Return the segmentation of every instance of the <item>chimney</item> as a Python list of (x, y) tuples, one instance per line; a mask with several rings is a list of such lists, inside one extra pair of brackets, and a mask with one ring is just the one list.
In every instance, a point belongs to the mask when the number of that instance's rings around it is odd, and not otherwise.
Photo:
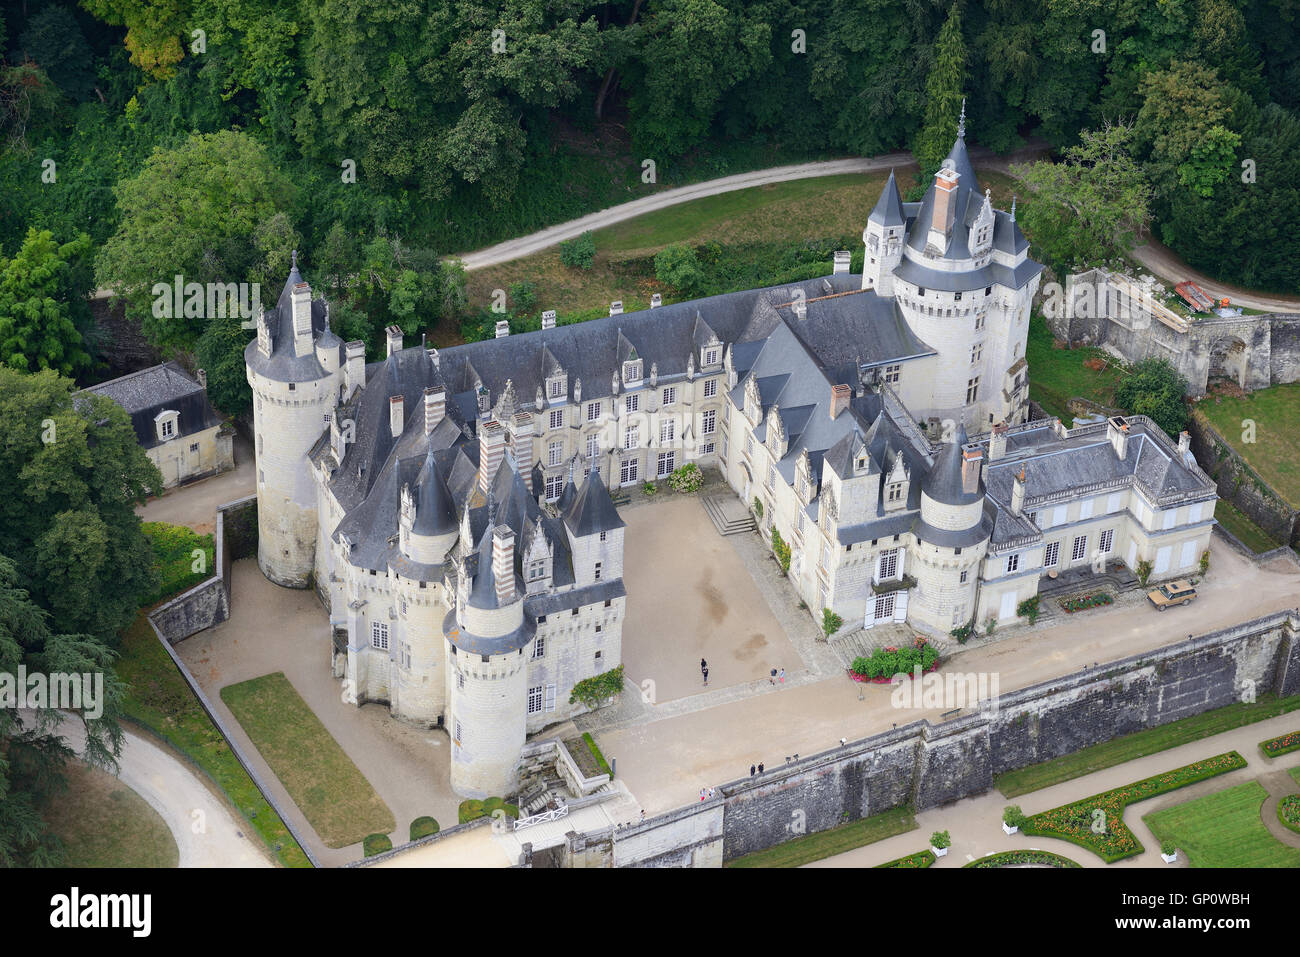
[(509, 324), (508, 320), (500, 320), (495, 323), (495, 338), (499, 339), (500, 338), (508, 337), (510, 333)]
[(623, 314), (623, 305), (622, 301), (613, 301), (610, 305), (609, 315), (614, 316)]
[(960, 176), (952, 167), (950, 160), (945, 160), (944, 165), (936, 175), (933, 210), (928, 243), (940, 249), (946, 249), (948, 238), (951, 234), (954, 221), (958, 183)]
[(791, 303), (792, 310), (797, 318), (801, 320), (806, 320), (807, 316), (807, 302), (805, 297), (801, 296)]
[(1113, 416), (1107, 420), (1107, 437), (1114, 448), (1117, 456), (1121, 460), (1125, 459), (1130, 428), (1126, 420), (1121, 416)]
[(511, 604), (515, 597), (514, 552), (515, 546), (515, 537), (513, 532), (507, 525), (498, 525), (493, 529), (492, 568), (497, 600), (499, 605)]
[(652, 293), (650, 301), (650, 309), (659, 308), (662, 304), (662, 297), (660, 293)]
[(539, 491), (532, 486), (534, 457), (533, 452), (533, 417), (530, 413), (521, 411), (515, 414), (512, 441), (514, 459), (516, 470), (527, 487), (534, 492)]
[(397, 325), (390, 325), (385, 329), (386, 334), (387, 348), (386, 356), (391, 356), (394, 352), (402, 350), (403, 335), (402, 331)]
[(426, 435), (431, 434), (444, 417), (446, 409), (446, 397), (445, 388), (438, 386), (424, 389), (424, 431)]
[(206, 391), (207, 387), (207, 374), (205, 369), (200, 368), (196, 370), (196, 377), (200, 388)]
[(1025, 493), (1025, 486), (1026, 474), (1023, 465), (1021, 469), (1014, 477), (1011, 495), (1010, 509), (1013, 515), (1020, 516), (1022, 512)]
[(982, 448), (977, 444), (969, 444), (962, 447), (962, 466), (961, 470), (963, 493), (968, 495), (978, 493), (983, 457)]
[(270, 314), (264, 309), (257, 317), (257, 338), (259, 351), (265, 357), (271, 357), (273, 346), (270, 328)]
[(291, 292), (291, 303), (294, 337), (294, 354), (300, 357), (309, 353), (313, 347), (311, 313), (311, 288), (305, 281), (295, 284)]
[(994, 425), (991, 431), (989, 447), (989, 461), (995, 461), (1005, 457), (1007, 441), (1006, 434), (1009, 428), (1004, 419)]
[(404, 396), (398, 395), (390, 398), (390, 427), (391, 435), (395, 438), (399, 437), (402, 433), (404, 426)]
[(543, 330), (555, 328), (557, 315), (556, 310), (544, 310), (541, 315), (541, 327)]
[(833, 252), (833, 274), (850, 273), (851, 253), (847, 249)]
[(831, 389), (831, 402), (829, 411), (831, 419), (836, 419), (843, 412), (848, 409), (852, 396), (852, 391), (850, 386), (846, 384), (834, 384)]
[(345, 361), (344, 378), (346, 394), (349, 398), (356, 389), (365, 387), (365, 342), (357, 340), (345, 343)]
[[(1178, 443), (1178, 448), (1181, 455), (1186, 458), (1190, 451), (1191, 437), (1189, 432), (1185, 430), (1180, 433)], [(202, 374), (201, 369), (199, 374)]]
[(329, 414), (330, 424), (331, 447), (333, 451), (336, 461), (341, 462), (345, 456), (347, 444), (347, 437), (341, 428), (336, 416)]
[(440, 358), (438, 350), (432, 347), (427, 347), (427, 353), (433, 368), (437, 371), (440, 367)]
[(488, 420), (481, 425), (479, 439), (480, 444), (479, 457), (479, 490), (486, 496), (504, 455), (506, 440), (505, 430), (496, 420)]

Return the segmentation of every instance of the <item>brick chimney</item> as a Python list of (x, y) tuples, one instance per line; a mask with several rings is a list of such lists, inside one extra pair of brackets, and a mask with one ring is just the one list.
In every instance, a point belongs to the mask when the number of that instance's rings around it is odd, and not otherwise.
[(424, 415), (424, 431), (426, 435), (431, 434), (444, 417), (446, 408), (446, 397), (445, 388), (438, 386), (426, 388), (423, 395)]
[(514, 552), (515, 548), (515, 535), (507, 525), (497, 525), (493, 531), (492, 568), (497, 600), (499, 605), (511, 604), (515, 597)]
[(387, 347), (386, 356), (391, 356), (394, 352), (402, 350), (403, 336), (402, 330), (395, 325), (391, 325), (385, 329)]
[(836, 384), (831, 386), (831, 402), (829, 410), (830, 418), (835, 419), (849, 407), (852, 396), (852, 388), (846, 384)]
[(944, 164), (935, 177), (934, 203), (928, 242), (941, 250), (947, 248), (947, 241), (951, 234), (955, 216), (957, 192), (960, 175), (952, 168), (953, 164), (946, 159)]
[(390, 397), (390, 427), (391, 435), (395, 438), (399, 437), (402, 433), (405, 419), (404, 414), (404, 397), (400, 395)]
[(480, 426), (479, 477), (479, 489), (486, 496), (504, 455), (506, 442), (506, 432), (496, 420), (489, 420)]
[(991, 431), (989, 450), (989, 461), (995, 461), (1004, 457), (1006, 453), (1008, 424), (1004, 420), (994, 425)]
[(295, 284), (291, 292), (291, 302), (294, 336), (294, 348), (295, 356), (301, 357), (312, 351), (313, 347), (311, 312), (311, 288), (305, 281)]
[(978, 493), (983, 457), (982, 448), (976, 444), (969, 444), (962, 447), (962, 465), (961, 469), (963, 493), (968, 495)]
[(1020, 516), (1022, 512), (1025, 493), (1025, 488), (1026, 474), (1023, 465), (1021, 469), (1014, 477), (1011, 495), (1010, 509), (1013, 515)]

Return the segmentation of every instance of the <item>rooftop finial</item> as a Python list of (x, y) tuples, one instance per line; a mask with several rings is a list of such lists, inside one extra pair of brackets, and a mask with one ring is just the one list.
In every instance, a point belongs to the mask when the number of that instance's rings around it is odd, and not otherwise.
[(958, 138), (964, 138), (965, 132), (965, 114), (966, 100), (963, 96), (962, 104), (957, 133)]
[(296, 249), (291, 251), (292, 268), (296, 270), (297, 268), (297, 259), (298, 253)]
[(1013, 200), (1010, 212), (1010, 218), (1013, 224), (1015, 221), (1016, 196), (1013, 193)]

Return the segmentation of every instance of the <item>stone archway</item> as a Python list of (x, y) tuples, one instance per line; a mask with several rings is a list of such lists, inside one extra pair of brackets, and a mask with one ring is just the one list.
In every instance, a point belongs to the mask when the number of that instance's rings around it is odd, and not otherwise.
[(1214, 340), (1210, 348), (1209, 378), (1220, 377), (1230, 379), (1243, 389), (1247, 387), (1250, 364), (1250, 350), (1246, 343), (1236, 335), (1224, 335)]
[(741, 500), (748, 506), (751, 500), (753, 488), (752, 474), (746, 463), (742, 462), (741, 467), (743, 486), (741, 496)]

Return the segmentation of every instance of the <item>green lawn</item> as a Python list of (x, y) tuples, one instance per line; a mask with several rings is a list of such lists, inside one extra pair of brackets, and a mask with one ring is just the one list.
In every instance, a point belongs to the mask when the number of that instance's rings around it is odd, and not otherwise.
[(361, 841), (371, 833), (391, 833), (396, 827), (394, 816), (355, 765), (282, 673), (278, 672), (223, 688), (220, 694), (250, 738), (327, 846), (338, 849)]
[(852, 850), (917, 828), (913, 808), (906, 806), (876, 814), (845, 825), (790, 840), (769, 849), (744, 856), (728, 862), (725, 866), (732, 868), (792, 868)]
[[(1074, 420), (1066, 407), (1071, 398), (1080, 397), (1108, 406), (1114, 406), (1114, 390), (1121, 378), (1118, 360), (1099, 348), (1056, 348), (1052, 334), (1042, 316), (1034, 313), (1031, 317), (1026, 347), (1029, 379), (1030, 398), (1040, 404), (1049, 415), (1060, 417), (1067, 426)], [(1105, 369), (1094, 371), (1083, 364), (1091, 359), (1100, 359), (1106, 363)]]
[(1003, 795), (1009, 798), (1034, 791), (1233, 729), (1295, 711), (1300, 710), (1300, 694), (1282, 700), (1266, 694), (1253, 703), (1236, 703), (1195, 716), (1123, 736), (1056, 759), (995, 776), (994, 784)]
[(118, 677), (130, 687), (124, 703), (127, 718), (156, 735), (184, 755), (207, 774), (245, 818), (283, 866), (310, 867), (310, 861), (243, 768), (182, 677), (142, 612), (123, 635), (119, 658), (114, 667)]
[(42, 813), (51, 830), (62, 843), (64, 851), (63, 866), (71, 868), (173, 868), (178, 866), (179, 852), (172, 834), (160, 815), (141, 797), (112, 774), (90, 767), (79, 761), (71, 761), (64, 767), (68, 789), (49, 800)]
[(1251, 781), (1143, 817), (1158, 841), (1172, 840), (1180, 851), (1185, 852), (1190, 866), (1205, 868), (1268, 867), (1300, 868), (1300, 850), (1283, 845), (1270, 834), (1262, 823), (1261, 808), (1268, 795), (1264, 787), (1256, 781)]
[(1223, 526), (1245, 545), (1256, 553), (1263, 553), (1279, 547), (1280, 543), (1273, 539), (1247, 516), (1225, 499), (1219, 499), (1216, 506), (1215, 517)]
[[(1213, 397), (1198, 402), (1196, 407), (1257, 473), (1270, 486), (1293, 508), (1300, 507), (1300, 458), (1296, 454), (1296, 426), (1300, 421), (1300, 382), (1260, 389), (1241, 398)], [(1241, 441), (1247, 429), (1246, 419), (1254, 422), (1254, 442)]]

